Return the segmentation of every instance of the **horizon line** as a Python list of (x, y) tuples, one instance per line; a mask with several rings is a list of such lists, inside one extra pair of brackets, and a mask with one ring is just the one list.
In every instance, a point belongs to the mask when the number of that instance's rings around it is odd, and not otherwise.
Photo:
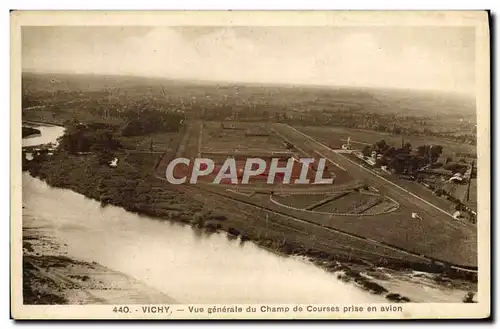
[(401, 87), (402, 88), (395, 87), (348, 85), (311, 84), (304, 83), (268, 82), (244, 81), (232, 80), (212, 80), (181, 78), (176, 78), (156, 76), (151, 76), (132, 74), (106, 73), (84, 73), (62, 72), (47, 72), (28, 70), (21, 70), (21, 74), (56, 75), (85, 76), (94, 76), (98, 77), (102, 76), (117, 77), (127, 77), (156, 80), (165, 80), (179, 82), (187, 82), (210, 85), (240, 85), (250, 85), (269, 86), (291, 88), (329, 89), (357, 89), (380, 90), (387, 90), (404, 92), (425, 93), (429, 93), (453, 96), (471, 99), (472, 100), (476, 98), (475, 93), (469, 93), (457, 91), (436, 89), (413, 88)]

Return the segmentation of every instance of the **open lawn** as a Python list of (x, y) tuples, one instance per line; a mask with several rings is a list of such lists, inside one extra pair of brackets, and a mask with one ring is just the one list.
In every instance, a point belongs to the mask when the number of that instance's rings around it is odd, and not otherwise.
[(462, 144), (446, 140), (433, 137), (408, 136), (394, 135), (374, 131), (337, 127), (322, 127), (300, 126), (295, 126), (295, 128), (307, 134), (317, 140), (334, 149), (339, 149), (342, 145), (346, 143), (349, 137), (354, 148), (362, 149), (366, 145), (373, 145), (374, 143), (383, 139), (389, 144), (400, 148), (403, 137), (404, 142), (409, 142), (414, 149), (420, 145), (430, 144), (433, 145), (443, 145), (443, 156), (453, 156), (457, 153), (469, 153), (476, 154), (476, 146), (467, 144)]
[(304, 209), (326, 198), (331, 197), (331, 195), (321, 194), (316, 195), (304, 194), (295, 194), (291, 195), (282, 195), (274, 196), (273, 199), (278, 202), (284, 205), (300, 209)]
[(359, 207), (363, 205), (376, 197), (369, 195), (358, 193), (352, 192), (340, 198), (334, 200), (314, 209), (316, 211), (322, 212), (337, 213), (349, 213), (353, 212)]
[(182, 134), (175, 132), (167, 132), (165, 133), (159, 133), (151, 134), (147, 136), (121, 136), (120, 141), (122, 145), (125, 149), (131, 149), (139, 151), (144, 151), (148, 152), (151, 151), (151, 146), (153, 152), (175, 152), (179, 144)]
[(221, 123), (211, 122), (204, 122), (203, 127), (203, 135), (202, 152), (206, 153), (215, 152), (231, 154), (242, 153), (253, 153), (258, 154), (274, 152), (283, 152), (287, 151), (284, 141), (267, 129), (262, 122), (262, 127), (259, 125), (250, 125), (247, 123), (233, 123), (229, 126), (226, 122), (226, 126), (231, 127), (231, 129), (224, 128)]

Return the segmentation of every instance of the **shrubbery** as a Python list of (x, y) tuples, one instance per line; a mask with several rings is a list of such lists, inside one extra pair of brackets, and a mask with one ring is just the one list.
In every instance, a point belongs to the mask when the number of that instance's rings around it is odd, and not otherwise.
[(136, 136), (159, 132), (178, 132), (182, 125), (184, 116), (182, 114), (174, 112), (165, 112), (149, 110), (138, 113), (136, 117), (131, 119), (131, 120), (122, 131), (122, 136)]
[(467, 164), (451, 162), (443, 165), (443, 169), (445, 169), (455, 173), (457, 172), (462, 174), (466, 174), (465, 173), (469, 167)]
[(120, 142), (113, 137), (113, 129), (111, 126), (100, 124), (91, 124), (87, 125), (79, 124), (74, 124), (66, 130), (64, 135), (59, 138), (59, 148), (71, 154), (76, 154), (82, 152), (108, 152), (119, 149), (121, 146)]

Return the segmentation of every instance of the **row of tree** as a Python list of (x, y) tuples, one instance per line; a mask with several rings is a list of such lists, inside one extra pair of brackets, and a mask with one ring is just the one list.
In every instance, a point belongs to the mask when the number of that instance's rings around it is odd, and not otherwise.
[(390, 145), (384, 140), (380, 140), (371, 146), (366, 145), (362, 152), (364, 156), (371, 156), (374, 151), (378, 156), (376, 160), (378, 166), (386, 165), (397, 173), (412, 173), (424, 166), (436, 163), (442, 154), (443, 148), (441, 145), (422, 145), (413, 150), (412, 145), (408, 142), (404, 143), (400, 149)]
[(135, 112), (128, 123), (121, 132), (125, 136), (136, 136), (159, 132), (178, 132), (184, 123), (184, 114), (179, 112), (169, 111), (165, 112), (154, 110), (145, 110), (140, 112)]
[(71, 154), (76, 154), (84, 152), (97, 152), (102, 153), (116, 150), (121, 147), (120, 143), (115, 137), (113, 127), (105, 124), (100, 124), (96, 123), (92, 124), (84, 124), (74, 123), (68, 127), (64, 135), (59, 138), (59, 147), (63, 150)]

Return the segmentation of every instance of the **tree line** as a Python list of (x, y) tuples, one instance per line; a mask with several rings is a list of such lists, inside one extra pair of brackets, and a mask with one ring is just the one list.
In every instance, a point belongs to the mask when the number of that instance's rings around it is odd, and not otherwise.
[(423, 145), (419, 146), (414, 150), (409, 142), (404, 143), (401, 147), (397, 148), (388, 144), (385, 140), (381, 140), (370, 146), (366, 145), (362, 151), (364, 156), (371, 156), (373, 152), (379, 155), (376, 160), (376, 164), (380, 166), (387, 166), (395, 172), (399, 174), (403, 173), (407, 173), (411, 174), (426, 165), (431, 165), (436, 163), (440, 157), (443, 151), (443, 147), (440, 145)]
[(122, 133), (125, 136), (136, 136), (159, 132), (178, 132), (184, 123), (184, 114), (180, 112), (169, 111), (165, 112), (154, 110), (145, 110), (140, 112), (130, 112), (131, 115), (130, 120), (127, 125), (123, 128)]

